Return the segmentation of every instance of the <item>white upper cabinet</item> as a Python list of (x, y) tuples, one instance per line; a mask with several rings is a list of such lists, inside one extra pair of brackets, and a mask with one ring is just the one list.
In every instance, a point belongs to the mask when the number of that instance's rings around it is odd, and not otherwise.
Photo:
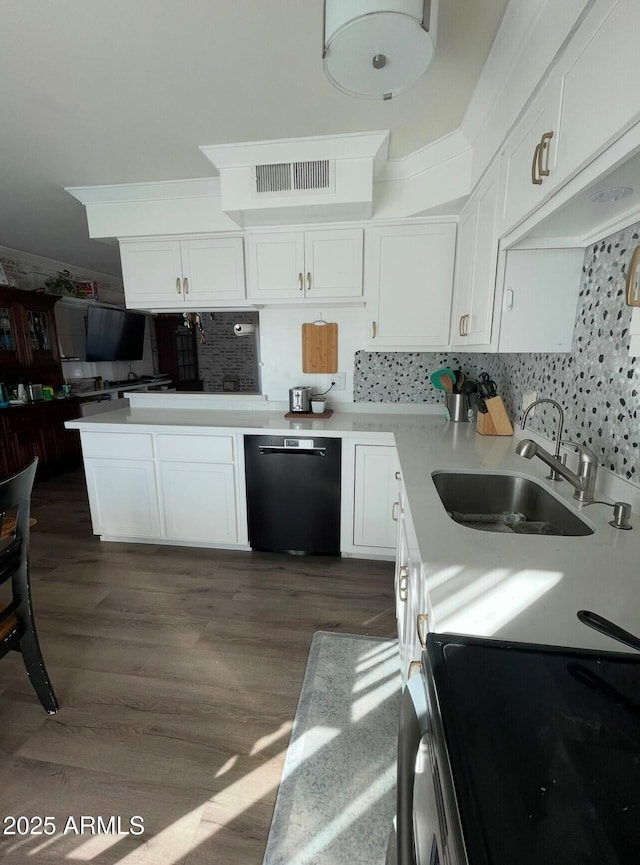
[(458, 232), (457, 266), (453, 313), (451, 325), (451, 342), (453, 346), (468, 349), (476, 346), (485, 349), (491, 342), (498, 245), (497, 228), (497, 211), (500, 161), (496, 159), (483, 178), (462, 212)]
[(252, 234), (247, 236), (247, 265), (249, 298), (255, 302), (294, 302), (351, 299), (360, 298), (362, 293), (363, 249), (363, 229), (325, 229), (307, 231)]
[[(535, 211), (556, 192), (575, 177), (640, 120), (640, 53), (637, 49), (637, 34), (640, 30), (640, 3), (636, 0), (596, 0), (591, 10), (561, 56), (544, 84), (506, 142), (503, 152), (506, 163), (506, 182), (500, 210), (499, 229), (501, 235), (507, 234)], [(620, 162), (625, 153), (617, 152), (615, 162)]]
[(373, 349), (414, 347), (417, 351), (426, 346), (443, 346), (448, 345), (453, 287), (456, 229), (455, 223), (428, 223), (375, 227), (367, 229), (367, 286), (372, 313), (370, 323), (369, 344)]
[(510, 250), (505, 253), (503, 306), (498, 351), (503, 352), (567, 352), (571, 350), (584, 255), (583, 248), (561, 249), (520, 249)]
[(561, 130), (557, 153), (558, 165), (564, 175), (581, 167), (640, 118), (640, 53), (638, 49), (638, 35), (640, 31), (640, 3), (636, 0), (611, 0), (607, 3), (599, 2), (587, 24), (577, 35), (569, 47), (563, 67), (563, 96)]
[(508, 231), (537, 206), (551, 192), (554, 182), (553, 174), (555, 167), (560, 123), (561, 81), (559, 75), (550, 78), (539, 93), (507, 142), (504, 151), (506, 170), (506, 181), (500, 216), (500, 234)]
[(152, 309), (206, 309), (245, 300), (243, 239), (239, 237), (216, 237), (212, 238), (153, 240), (120, 240), (120, 246), (126, 304), (129, 308)]

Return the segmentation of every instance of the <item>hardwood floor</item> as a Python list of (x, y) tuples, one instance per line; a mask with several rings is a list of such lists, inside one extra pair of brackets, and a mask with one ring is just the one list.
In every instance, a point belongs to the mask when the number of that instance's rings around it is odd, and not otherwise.
[[(35, 696), (17, 654), (0, 661), (0, 863), (11, 865), (84, 861), (100, 865), (227, 865), (261, 865), (276, 794), (312, 635), (317, 629), (395, 637), (392, 565), (388, 563), (144, 545), (101, 543), (91, 532), (83, 473), (73, 471), (35, 486), (31, 509), (38, 522), (31, 536), (32, 588), (38, 631), (49, 673), (61, 706), (58, 715), (47, 717)], [(50, 836), (6, 834), (11, 825), (6, 817), (53, 817), (56, 832)], [(121, 818), (122, 834), (91, 834), (89, 822), (79, 835), (80, 818)], [(138, 815), (144, 819), (144, 835), (128, 834), (130, 817)]]

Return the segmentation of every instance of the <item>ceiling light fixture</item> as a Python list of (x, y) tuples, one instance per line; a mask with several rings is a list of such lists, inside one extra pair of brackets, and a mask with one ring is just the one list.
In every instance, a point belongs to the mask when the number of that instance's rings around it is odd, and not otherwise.
[(323, 19), (323, 64), (325, 72), (331, 83), (344, 93), (362, 98), (388, 100), (410, 87), (426, 72), (434, 56), (435, 44), (435, 10), (438, 0), (381, 0), (325, 0)]

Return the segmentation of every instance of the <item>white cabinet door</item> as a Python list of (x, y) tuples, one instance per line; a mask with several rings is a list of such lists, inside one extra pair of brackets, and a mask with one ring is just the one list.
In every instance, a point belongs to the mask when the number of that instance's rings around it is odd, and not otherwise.
[(154, 462), (141, 460), (95, 459), (85, 457), (84, 462), (93, 527), (95, 534), (127, 538), (159, 538), (161, 533), (159, 506)]
[(588, 21), (589, 34), (579, 33), (567, 51), (571, 55), (570, 64), (563, 75), (563, 98), (561, 134), (558, 149), (558, 168), (564, 174), (571, 173), (589, 161), (605, 146), (632, 124), (640, 120), (640, 54), (638, 50), (638, 35), (640, 31), (640, 3), (636, 0), (616, 0), (595, 27)]
[(510, 250), (506, 252), (503, 305), (498, 351), (503, 352), (566, 352), (571, 351), (577, 301), (581, 279), (584, 249), (567, 249)]
[(496, 269), (498, 250), (497, 213), (500, 160), (496, 160), (481, 181), (462, 213), (458, 234), (457, 270), (451, 340), (454, 347), (485, 349), (491, 342), (496, 279)]
[(212, 308), (226, 302), (244, 300), (245, 293), (243, 239), (239, 237), (205, 238), (186, 240), (120, 241), (120, 247), (126, 303), (128, 308), (151, 309)]
[(396, 600), (396, 612), (399, 646), (400, 667), (403, 685), (418, 668), (424, 641), (428, 632), (426, 586), (415, 533), (410, 514), (404, 505), (406, 497), (404, 488), (401, 493), (401, 507), (398, 531), (395, 580)]
[(508, 140), (504, 152), (506, 163), (506, 182), (501, 214), (500, 235), (506, 233), (531, 212), (552, 192), (555, 181), (553, 175), (558, 148), (561, 106), (561, 76), (554, 73), (537, 96)]
[(362, 297), (363, 280), (363, 229), (329, 230), (307, 231), (305, 235), (305, 294), (307, 299)]
[(477, 232), (478, 210), (474, 201), (468, 204), (461, 214), (458, 230), (458, 245), (456, 259), (456, 277), (451, 325), (451, 341), (453, 347), (466, 346), (465, 327), (470, 319), (472, 290), (474, 275), (474, 265), (477, 242)]
[(237, 543), (238, 537), (234, 466), (227, 464), (210, 464), (162, 461), (160, 465), (160, 475), (162, 490), (162, 497), (167, 539), (229, 544)]
[(413, 347), (417, 349), (428, 346), (443, 346), (448, 345), (453, 285), (456, 227), (455, 223), (431, 223), (420, 225), (376, 227), (367, 230), (367, 279), (371, 287), (371, 301), (376, 315), (372, 317), (369, 345), (375, 349)]
[(120, 246), (121, 261), (126, 302), (127, 307), (145, 309), (166, 306), (173, 306), (183, 303), (182, 286), (182, 270), (180, 242), (176, 240), (158, 241), (121, 241)]
[(395, 601), (397, 630), (398, 634), (400, 669), (403, 676), (403, 681), (409, 655), (408, 640), (407, 632), (409, 619), (409, 614), (407, 610), (408, 591), (410, 562), (409, 555), (409, 545), (404, 515), (401, 510), (399, 521), (397, 543), (394, 586), (395, 590)]
[(183, 298), (186, 303), (195, 302), (200, 305), (210, 305), (212, 301), (241, 300), (245, 299), (245, 285), (243, 239), (239, 237), (185, 240), (181, 242), (182, 271), (183, 275)]
[(355, 489), (353, 535), (353, 543), (355, 547), (384, 548), (391, 551), (395, 548), (397, 539), (397, 515), (394, 511), (394, 505), (398, 499), (398, 475), (400, 468), (396, 448), (391, 446), (355, 445)]
[(250, 299), (260, 302), (266, 300), (300, 300), (304, 298), (304, 232), (251, 235), (247, 236), (247, 269)]
[(316, 301), (358, 297), (362, 296), (363, 229), (337, 229), (287, 233), (274, 233), (247, 236), (247, 267), (250, 298), (256, 302), (283, 301), (293, 302)]
[(402, 677), (404, 682), (418, 670), (423, 646), (420, 640), (426, 640), (426, 634), (428, 630), (426, 616), (426, 596), (422, 566), (420, 561), (414, 557), (410, 557), (407, 597), (405, 608), (405, 620), (404, 629), (405, 648), (401, 655), (403, 659)]

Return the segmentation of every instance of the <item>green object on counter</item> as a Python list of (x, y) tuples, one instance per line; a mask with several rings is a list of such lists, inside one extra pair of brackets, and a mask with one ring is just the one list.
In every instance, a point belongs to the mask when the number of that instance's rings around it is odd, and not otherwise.
[(444, 374), (450, 377), (452, 383), (456, 381), (456, 376), (453, 370), (447, 368), (443, 368), (436, 371), (430, 375), (430, 379), (434, 387), (440, 390), (447, 390), (441, 382), (441, 378)]

